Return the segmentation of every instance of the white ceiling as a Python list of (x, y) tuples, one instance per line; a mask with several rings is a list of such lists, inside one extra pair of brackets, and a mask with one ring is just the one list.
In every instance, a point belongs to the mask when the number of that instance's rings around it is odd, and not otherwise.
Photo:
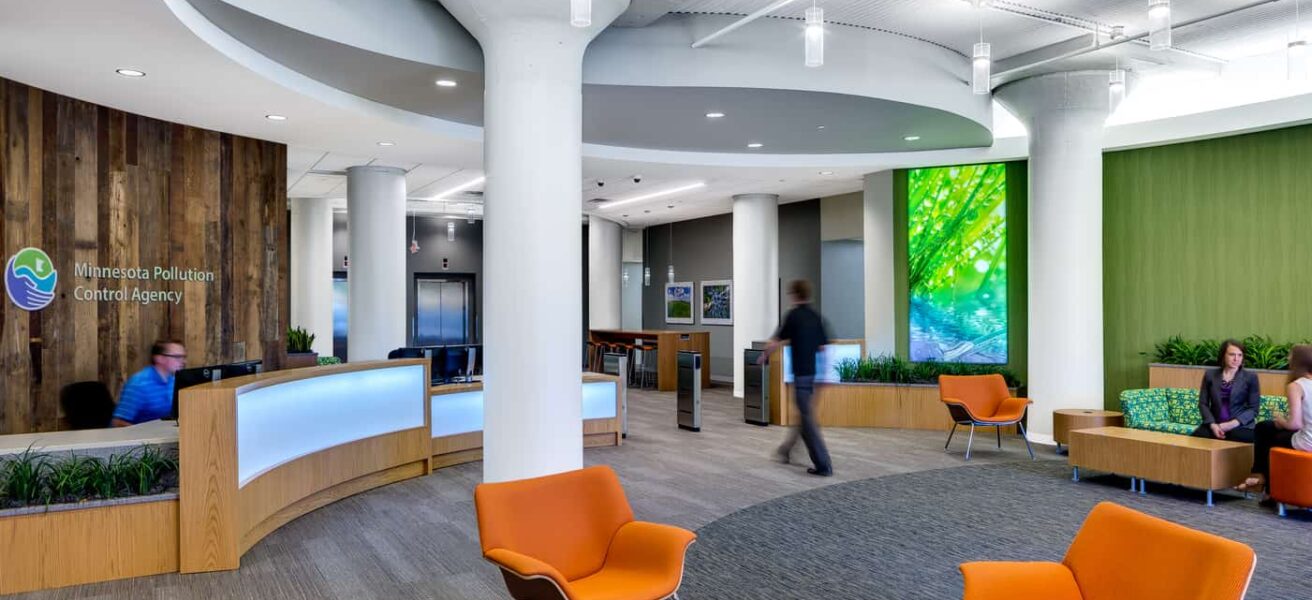
[[(180, 0), (105, 3), (94, 0), (6, 2), (0, 24), (0, 76), (97, 103), (154, 117), (289, 144), (288, 195), (343, 200), (345, 179), (337, 173), (354, 164), (385, 164), (406, 168), (412, 198), (430, 197), (481, 174), (481, 131), (376, 103), (305, 78), (270, 77), (281, 67), (256, 53), (230, 54), (178, 20), (190, 5)], [(619, 147), (585, 146), (582, 207), (638, 227), (729, 211), (733, 193), (777, 193), (785, 203), (859, 190), (863, 173), (896, 167), (1012, 159), (1025, 154), (1023, 131), (1004, 117), (995, 125), (999, 138), (991, 148), (847, 154), (754, 155), (746, 152), (636, 151)], [(1310, 84), (1288, 85), (1283, 81), (1283, 41), (1292, 23), (1292, 0), (1282, 0), (1174, 34), (1182, 48), (1226, 58), (1225, 76), (1198, 84), (1144, 82), (1109, 123), (1108, 145), (1122, 147), (1273, 127), (1312, 119)], [(958, 50), (968, 49), (979, 15), (959, 0), (826, 0), (830, 20), (847, 19), (863, 27), (904, 28), (902, 32)], [(986, 35), (995, 30), (995, 54), (1000, 57), (1081, 34), (1077, 29), (1044, 23), (996, 9), (985, 15)], [(1143, 0), (1120, 2), (1031, 1), (1025, 4), (994, 0), (998, 8), (1048, 11), (1113, 24), (1123, 19), (1131, 36), (1142, 24)], [(678, 10), (756, 10), (767, 0), (698, 2), (635, 0), (635, 7), (649, 7), (663, 2)], [(617, 201), (697, 182), (706, 184), (694, 191), (614, 208), (597, 207), (587, 201), (601, 197)], [(1176, 1), (1176, 21), (1246, 4), (1241, 1)], [(119, 67), (140, 68), (149, 76), (133, 81), (112, 74)], [(477, 206), (482, 199), (475, 193), (450, 198)], [(262, 118), (273, 112), (290, 117), (278, 124)], [(463, 205), (448, 205), (449, 212), (463, 214)], [(415, 208), (439, 207), (416, 199)], [(1218, 112), (1183, 117), (1206, 109)]]

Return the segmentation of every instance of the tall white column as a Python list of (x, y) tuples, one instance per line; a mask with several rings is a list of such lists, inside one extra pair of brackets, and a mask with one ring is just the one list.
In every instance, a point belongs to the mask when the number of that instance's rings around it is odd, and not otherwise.
[(331, 356), (333, 351), (332, 288), (332, 235), (333, 223), (331, 206), (327, 200), (316, 198), (292, 198), (290, 212), (290, 322), (292, 326), (303, 328), (316, 337), (312, 349), (321, 356)]
[(579, 358), (582, 283), (580, 226), (581, 170), (581, 101), (582, 57), (590, 40), (628, 7), (627, 0), (592, 0), (592, 24), (584, 29), (570, 26), (570, 3), (533, 0), (444, 0), (443, 5), (479, 40), (484, 52), (485, 76), (484, 166), (486, 170), (484, 244), (484, 480), (490, 482), (520, 479), (580, 468), (582, 464), (581, 377)]
[(347, 184), (349, 259), (348, 359), (352, 361), (386, 359), (390, 350), (406, 345), (406, 237), (405, 229), (406, 193), (405, 171), (401, 168), (377, 166), (354, 166), (347, 169)]
[(998, 89), (995, 96), (1025, 123), (1029, 132), (1028, 393), (1033, 402), (1027, 419), (1031, 439), (1051, 444), (1053, 431), (1052, 412), (1060, 408), (1102, 408), (1104, 401), (1102, 226), (1102, 138), (1105, 120), (1109, 113), (1108, 71), (1079, 71), (1039, 76), (1007, 84)]
[(865, 337), (867, 355), (892, 355), (895, 351), (895, 324), (894, 248), (893, 171), (882, 171), (865, 175), (863, 201), (863, 245)]
[(744, 393), (743, 351), (751, 346), (752, 341), (769, 339), (777, 327), (779, 319), (779, 263), (778, 196), (773, 194), (741, 194), (733, 197), (733, 333), (734, 395), (741, 398)]
[(622, 231), (618, 223), (600, 217), (589, 215), (589, 235), (588, 273), (589, 281), (589, 329), (614, 329), (620, 327), (621, 313), (621, 265)]

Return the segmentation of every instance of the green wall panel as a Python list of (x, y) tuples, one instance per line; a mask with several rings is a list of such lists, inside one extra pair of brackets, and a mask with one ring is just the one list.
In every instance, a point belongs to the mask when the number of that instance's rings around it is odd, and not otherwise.
[(1148, 354), (1155, 343), (1177, 333), (1190, 338), (1239, 338), (1258, 333), (1284, 342), (1312, 338), (1312, 185), (1312, 127), (1305, 126), (1217, 139), (1104, 154), (1104, 279), (1106, 406), (1115, 408), (1120, 390), (1146, 387)]

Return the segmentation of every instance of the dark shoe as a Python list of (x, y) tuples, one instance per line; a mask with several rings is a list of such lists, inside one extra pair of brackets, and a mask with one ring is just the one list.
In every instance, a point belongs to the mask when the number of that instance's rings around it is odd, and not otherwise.
[(832, 470), (828, 470), (822, 471), (815, 468), (808, 468), (807, 471), (810, 474), (824, 477), (828, 477), (833, 475)]
[(1276, 508), (1277, 506), (1276, 501), (1268, 496), (1259, 501), (1259, 506), (1266, 508)]

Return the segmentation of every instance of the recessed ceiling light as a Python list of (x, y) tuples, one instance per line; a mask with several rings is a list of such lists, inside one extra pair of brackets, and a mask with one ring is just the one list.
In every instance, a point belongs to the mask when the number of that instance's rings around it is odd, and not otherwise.
[(395, 143), (390, 141), (380, 141), (376, 143), (379, 146), (386, 147), (390, 147), (395, 145)]
[(823, 125), (819, 125), (818, 127), (817, 125), (817, 130), (824, 130), (826, 127)]
[(269, 114), (264, 117), (268, 120), (275, 121), (284, 121), (288, 118), (284, 116), (276, 114)]
[(708, 118), (713, 119), (723, 118), (726, 114), (722, 112), (709, 112), (704, 115)]
[(749, 148), (759, 148), (763, 147), (763, 144), (758, 142), (748, 143), (747, 146)]
[(909, 135), (904, 137), (905, 142), (906, 141), (911, 142), (917, 141), (921, 139), (921, 136), (917, 135)]
[(122, 76), (126, 77), (137, 78), (143, 77), (147, 74), (145, 72), (133, 69), (124, 68), (116, 69), (116, 73)]
[(819, 174), (823, 176), (833, 175), (833, 171), (820, 171)]
[(455, 80), (447, 79), (437, 79), (435, 84), (440, 87), (455, 87), (459, 84)]

